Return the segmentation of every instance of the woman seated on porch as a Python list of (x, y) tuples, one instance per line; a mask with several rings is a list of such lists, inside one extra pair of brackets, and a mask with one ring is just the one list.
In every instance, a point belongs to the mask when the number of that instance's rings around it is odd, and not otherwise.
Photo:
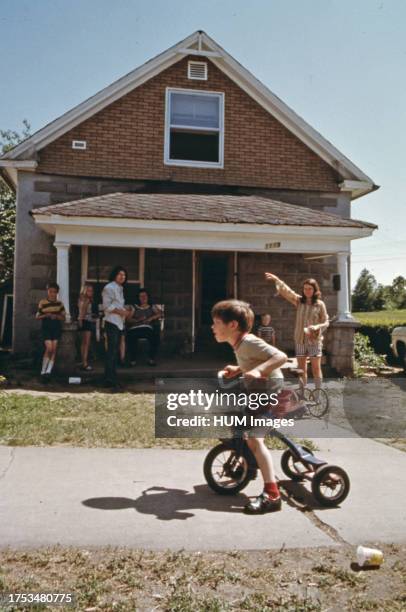
[(156, 366), (155, 358), (159, 347), (160, 339), (160, 325), (159, 320), (162, 315), (161, 309), (157, 305), (151, 304), (147, 290), (143, 288), (139, 290), (137, 303), (133, 307), (133, 312), (130, 318), (127, 319), (127, 345), (129, 352), (131, 365), (136, 365), (138, 340), (147, 338), (149, 347), (149, 354), (148, 365), (152, 366)]

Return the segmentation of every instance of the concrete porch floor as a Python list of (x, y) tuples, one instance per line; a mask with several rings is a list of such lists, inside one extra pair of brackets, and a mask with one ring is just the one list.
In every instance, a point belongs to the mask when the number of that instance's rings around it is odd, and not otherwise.
[[(119, 366), (118, 371), (120, 379), (124, 380), (148, 380), (158, 378), (208, 378), (214, 376), (228, 363), (234, 363), (234, 360), (225, 361), (223, 357), (213, 356), (207, 354), (197, 353), (185, 356), (174, 356), (158, 358), (156, 366), (149, 366), (144, 358), (140, 359), (136, 366)], [(103, 377), (104, 371), (104, 364), (100, 359), (92, 364), (93, 370), (90, 372), (85, 372), (77, 368), (77, 375), (84, 379), (89, 379)], [(286, 370), (296, 367), (297, 362), (295, 358), (289, 358), (287, 363), (282, 367)]]
[[(135, 388), (139, 391), (151, 391), (157, 378), (211, 378), (228, 363), (233, 363), (233, 360), (226, 360), (222, 357), (201, 353), (189, 355), (169, 356), (158, 358), (156, 366), (149, 366), (143, 355), (134, 367), (118, 367), (118, 381), (126, 387)], [(104, 374), (104, 361), (99, 357), (96, 361), (89, 361), (94, 369), (89, 372), (80, 370), (80, 363), (69, 373), (59, 373), (56, 368), (48, 387), (69, 387), (71, 391), (78, 390), (84, 386), (96, 388), (103, 386)], [(8, 381), (8, 386), (19, 388), (43, 388), (43, 384), (40, 379), (38, 368), (34, 368), (28, 360), (14, 363), (10, 360), (7, 364), (3, 361), (3, 366), (2, 370)], [(297, 363), (295, 358), (289, 358), (287, 363), (283, 366), (285, 376), (289, 376), (289, 370), (296, 367)], [(68, 384), (69, 377), (80, 378), (80, 384)]]

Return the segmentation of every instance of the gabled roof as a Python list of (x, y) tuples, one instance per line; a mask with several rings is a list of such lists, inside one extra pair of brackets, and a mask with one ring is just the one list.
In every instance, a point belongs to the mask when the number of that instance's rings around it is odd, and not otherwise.
[(0, 158), (0, 166), (14, 168), (16, 160), (24, 160), (35, 159), (35, 153), (51, 142), (104, 108), (188, 55), (207, 57), (224, 73), (290, 131), (333, 168), (343, 179), (342, 188), (352, 192), (355, 198), (375, 189), (373, 181), (319, 133), (307, 123), (204, 32), (196, 31), (191, 35), (102, 90), (35, 133)]
[(109, 218), (201, 222), (250, 224), (276, 226), (301, 226), (353, 228), (377, 228), (372, 224), (352, 219), (344, 219), (333, 214), (258, 196), (184, 194), (150, 193), (113, 193), (32, 209), (31, 214), (39, 218), (44, 216), (81, 217), (100, 217)]

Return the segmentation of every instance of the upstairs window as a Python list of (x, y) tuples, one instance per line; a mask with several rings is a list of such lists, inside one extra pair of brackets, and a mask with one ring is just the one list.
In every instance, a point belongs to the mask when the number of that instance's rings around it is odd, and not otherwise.
[(212, 93), (196, 91), (168, 89), (166, 103), (165, 157), (165, 164), (192, 166), (197, 167), (223, 167), (224, 130), (223, 126), (224, 98), (223, 93)]

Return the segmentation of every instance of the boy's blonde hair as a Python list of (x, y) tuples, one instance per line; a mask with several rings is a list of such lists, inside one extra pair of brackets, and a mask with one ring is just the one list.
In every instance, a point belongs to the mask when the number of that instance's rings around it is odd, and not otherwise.
[(243, 332), (248, 332), (252, 329), (254, 321), (254, 313), (249, 304), (243, 301), (232, 299), (230, 300), (224, 300), (217, 303), (213, 306), (211, 313), (212, 318), (218, 318), (224, 323), (229, 323), (232, 321), (237, 321), (239, 330)]

